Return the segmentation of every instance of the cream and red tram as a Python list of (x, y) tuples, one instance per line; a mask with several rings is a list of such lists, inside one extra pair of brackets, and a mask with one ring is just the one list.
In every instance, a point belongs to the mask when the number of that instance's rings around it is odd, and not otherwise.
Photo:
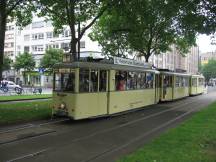
[(150, 68), (146, 68), (138, 66), (119, 65), (112, 63), (86, 62), (73, 62), (71, 63), (65, 63), (57, 64), (54, 69), (54, 80), (53, 103), (53, 114), (68, 116), (76, 120), (81, 119), (109, 115), (139, 108), (141, 107), (158, 103), (159, 99), (159, 83), (157, 82), (159, 77), (159, 72)]

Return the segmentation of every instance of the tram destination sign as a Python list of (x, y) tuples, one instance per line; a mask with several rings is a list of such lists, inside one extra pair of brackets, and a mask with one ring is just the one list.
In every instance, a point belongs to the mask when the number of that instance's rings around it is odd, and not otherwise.
[(114, 57), (114, 64), (122, 65), (133, 66), (137, 67), (150, 68), (151, 70), (152, 66), (151, 64), (136, 60), (122, 58), (116, 57)]

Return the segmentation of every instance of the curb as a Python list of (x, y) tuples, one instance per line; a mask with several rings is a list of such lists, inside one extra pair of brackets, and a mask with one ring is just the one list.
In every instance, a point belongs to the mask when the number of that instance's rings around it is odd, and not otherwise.
[(5, 102), (10, 102), (23, 101), (28, 101), (41, 100), (47, 100), (53, 98), (51, 97), (47, 97), (45, 98), (40, 98), (26, 99), (22, 99), (8, 100), (0, 100), (0, 103)]

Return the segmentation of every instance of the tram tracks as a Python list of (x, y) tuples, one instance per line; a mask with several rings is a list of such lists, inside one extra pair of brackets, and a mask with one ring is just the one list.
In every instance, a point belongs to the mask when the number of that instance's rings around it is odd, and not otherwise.
[(12, 127), (14, 128), (4, 129), (0, 129), (0, 134), (13, 132), (26, 129), (37, 127), (48, 125), (59, 123), (63, 122), (68, 121), (71, 119), (69, 118), (65, 118), (63, 119), (52, 119), (48, 121), (45, 121), (41, 123), (37, 124), (32, 123), (28, 123), (23, 125)]
[[(197, 101), (194, 98), (193, 101), (187, 102), (186, 103), (183, 101), (179, 103), (176, 106), (172, 108), (168, 108), (167, 110), (163, 110), (156, 113), (150, 114), (152, 115), (145, 116), (145, 113), (141, 114), (139, 118), (134, 120), (125, 122), (126, 123), (119, 124), (116, 126), (112, 127), (108, 129), (101, 130), (88, 135), (89, 136), (83, 136), (72, 140), (71, 142), (77, 142), (81, 140), (84, 140), (97, 135), (100, 134), (115, 130), (129, 125), (134, 124), (141, 121), (146, 120), (150, 118), (155, 117), (162, 114), (176, 110), (190, 104), (192, 104)], [(1, 130), (0, 131), (0, 135), (6, 133), (10, 133), (27, 129), (31, 129), (39, 127), (43, 127), (43, 126), (55, 124), (71, 120), (68, 118), (65, 119), (57, 119), (53, 121), (46, 121), (42, 123), (38, 124), (31, 124), (31, 123), (20, 126), (13, 129)], [(14, 142), (26, 140), (31, 138), (35, 138), (43, 136), (48, 135), (51, 133), (55, 133), (57, 131), (53, 131), (46, 134), (45, 132), (43, 135), (37, 135), (19, 139), (6, 142), (2, 143), (0, 143), (0, 145), (9, 143)], [(182, 103), (183, 102), (183, 105)]]

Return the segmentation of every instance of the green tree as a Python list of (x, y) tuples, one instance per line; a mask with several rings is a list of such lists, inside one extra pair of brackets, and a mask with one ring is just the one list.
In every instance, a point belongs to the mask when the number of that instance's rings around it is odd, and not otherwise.
[(23, 73), (24, 77), (24, 81), (26, 85), (26, 71), (31, 71), (35, 68), (35, 64), (36, 64), (34, 59), (30, 53), (26, 52), (22, 53), (24, 54), (19, 54), (17, 57), (16, 55), (16, 59), (14, 64), (14, 68), (17, 70), (23, 69), (24, 71)]
[(97, 41), (100, 45), (102, 48), (102, 54), (109, 57), (114, 56), (123, 57), (127, 57), (131, 52), (126, 38), (125, 31), (118, 30), (119, 26), (119, 22), (122, 22), (121, 18), (116, 15), (113, 10), (112, 14), (108, 14), (107, 10), (102, 16), (101, 16), (99, 21), (93, 26), (92, 31), (89, 35), (92, 41)]
[(10, 70), (12, 62), (12, 61), (8, 56), (4, 56), (3, 63), (3, 71), (6, 70)]
[(62, 51), (64, 50), (56, 49), (51, 49), (53, 48), (46, 50), (45, 54), (41, 60), (40, 65), (40, 67), (44, 68), (48, 71), (51, 72), (53, 71), (53, 66), (57, 63), (62, 62), (64, 52)]
[(216, 78), (216, 60), (209, 60), (208, 64), (204, 65), (202, 68), (202, 72), (208, 82), (210, 78)]
[[(136, 52), (140, 56), (144, 56), (147, 63), (149, 58), (152, 54), (159, 54), (165, 52), (169, 50), (170, 45), (175, 44), (182, 55), (187, 52), (190, 46), (195, 45), (196, 36), (198, 32), (201, 33), (205, 33), (209, 34), (215, 31), (215, 19), (212, 18), (215, 17), (214, 7), (210, 5), (216, 6), (211, 0), (207, 1), (199, 0), (188, 0), (176, 1), (168, 0), (164, 1), (158, 0), (141, 0), (135, 0), (131, 1), (129, 0), (125, 0), (118, 3), (118, 5), (111, 9), (102, 16), (93, 31), (93, 40), (97, 40), (103, 46), (101, 39), (113, 38), (113, 35), (121, 32), (121, 36), (122, 35), (126, 36), (126, 40), (129, 48)], [(109, 33), (104, 30), (113, 31)], [(105, 43), (106, 48), (110, 48)], [(207, 8), (205, 4), (209, 4)], [(111, 41), (114, 43), (116, 41)]]
[(32, 19), (32, 12), (35, 8), (34, 7), (34, 0), (1, 0), (0, 3), (0, 81), (2, 78), (3, 62), (4, 52), (5, 30), (6, 32), (6, 23), (10, 21), (16, 20), (17, 24), (17, 25), (24, 26), (30, 23)]
[(70, 53), (72, 53), (74, 61), (75, 60), (77, 59), (77, 46), (79, 41), (80, 41), (84, 34), (96, 21), (104, 12), (108, 7), (111, 2), (116, 2), (113, 0), (98, 0), (100, 1), (92, 0), (43, 0), (39, 0), (40, 4), (40, 12), (39, 16), (45, 16), (52, 21), (55, 28), (55, 31), (58, 32), (62, 31), (65, 25), (69, 26), (71, 32)]

